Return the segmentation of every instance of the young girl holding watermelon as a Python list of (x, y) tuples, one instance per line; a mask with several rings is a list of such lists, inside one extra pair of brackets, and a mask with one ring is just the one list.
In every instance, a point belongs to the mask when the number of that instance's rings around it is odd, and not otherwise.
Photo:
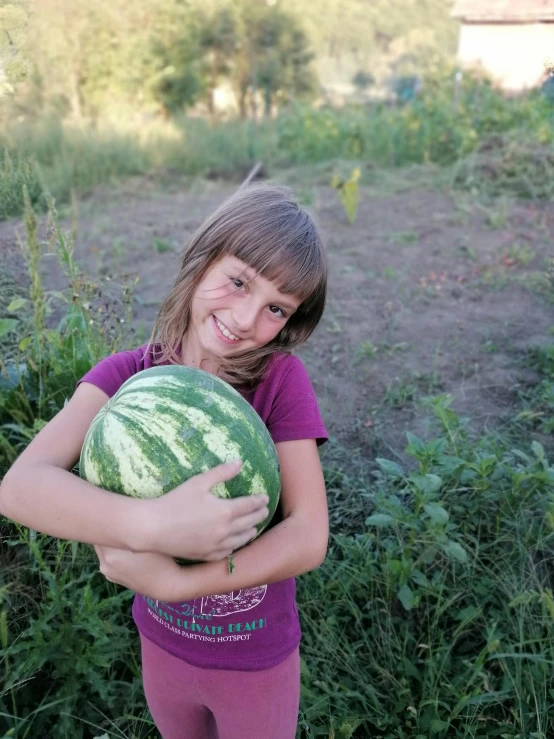
[[(295, 576), (317, 567), (325, 557), (328, 535), (326, 496), (317, 447), (327, 436), (307, 372), (290, 350), (307, 340), (322, 316), (326, 291), (326, 262), (319, 234), (309, 213), (283, 187), (257, 186), (243, 189), (230, 198), (199, 228), (186, 249), (174, 287), (162, 305), (148, 346), (108, 356), (82, 378), (72, 399), (25, 450), (7, 474), (0, 490), (0, 505), (3, 515), (50, 535), (94, 544), (105, 577), (137, 591), (132, 612), (141, 637), (144, 687), (150, 711), (164, 739), (294, 739), (299, 703), (299, 624), (295, 601)], [(237, 474), (241, 462), (225, 464), (192, 478), (161, 498), (141, 501), (104, 491), (71, 474), (90, 423), (107, 400), (135, 373), (159, 364), (182, 364), (212, 372), (235, 386), (263, 419), (277, 447), (282, 483), (280, 506), (269, 529), (245, 547), (268, 512), (265, 495), (221, 501), (209, 493), (212, 486)], [(205, 561), (200, 564), (179, 567), (173, 557)], [(229, 572), (227, 557), (233, 551), (234, 572)]]

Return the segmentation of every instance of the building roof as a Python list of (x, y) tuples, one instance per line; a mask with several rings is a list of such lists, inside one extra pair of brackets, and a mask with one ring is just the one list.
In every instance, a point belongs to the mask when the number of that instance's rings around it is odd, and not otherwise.
[(554, 0), (455, 0), (452, 15), (465, 21), (482, 22), (522, 22), (545, 21), (554, 21)]

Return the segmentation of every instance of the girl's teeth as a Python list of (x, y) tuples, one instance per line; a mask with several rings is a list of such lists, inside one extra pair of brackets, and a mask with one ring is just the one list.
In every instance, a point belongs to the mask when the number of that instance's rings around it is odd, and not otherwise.
[(228, 338), (237, 341), (239, 340), (239, 338), (230, 333), (223, 324), (222, 325), (218, 319), (216, 319), (216, 322), (222, 333)]

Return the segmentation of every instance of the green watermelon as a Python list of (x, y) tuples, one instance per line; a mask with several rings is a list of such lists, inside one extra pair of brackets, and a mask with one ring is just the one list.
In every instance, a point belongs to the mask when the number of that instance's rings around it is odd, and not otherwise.
[(243, 463), (241, 470), (232, 480), (213, 486), (212, 493), (223, 498), (266, 493), (269, 497), (269, 516), (258, 525), (258, 534), (267, 526), (278, 504), (281, 482), (276, 448), (264, 423), (250, 404), (230, 385), (213, 375), (193, 368), (177, 365), (167, 365), (144, 370), (127, 380), (94, 418), (86, 434), (80, 457), (80, 476), (101, 488), (139, 498), (154, 498), (170, 491), (187, 479), (221, 463), (240, 458)]

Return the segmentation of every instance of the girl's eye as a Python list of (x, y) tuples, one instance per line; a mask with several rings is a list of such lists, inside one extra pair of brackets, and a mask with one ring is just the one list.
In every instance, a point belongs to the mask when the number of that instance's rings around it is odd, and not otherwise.
[(237, 278), (232, 278), (231, 280), (235, 287), (238, 289), (242, 288), (244, 286), (244, 282), (241, 280)]
[(277, 306), (273, 305), (268, 307), (270, 308), (269, 309), (272, 314), (279, 317), (286, 317), (286, 315), (282, 309)]

